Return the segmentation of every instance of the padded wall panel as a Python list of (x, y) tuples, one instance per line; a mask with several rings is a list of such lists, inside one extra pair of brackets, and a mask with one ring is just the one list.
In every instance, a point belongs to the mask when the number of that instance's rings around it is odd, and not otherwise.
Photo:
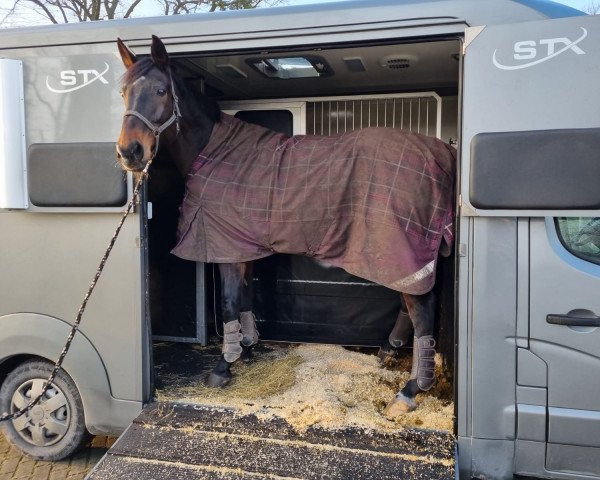
[(28, 150), (28, 181), (30, 200), (35, 206), (50, 207), (116, 207), (124, 205), (127, 199), (127, 188), (126, 175), (118, 165), (115, 156), (115, 147), (113, 142), (95, 143), (34, 144)]
[(600, 209), (600, 191), (598, 180), (600, 176), (600, 128), (490, 133), (482, 133), (475, 136), (471, 143), (470, 200), (474, 207), (482, 209)]

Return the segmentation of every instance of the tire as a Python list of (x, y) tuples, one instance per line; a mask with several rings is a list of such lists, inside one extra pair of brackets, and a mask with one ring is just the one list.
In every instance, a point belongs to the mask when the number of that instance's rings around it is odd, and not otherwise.
[[(27, 455), (35, 459), (52, 461), (64, 459), (79, 450), (90, 439), (85, 424), (84, 412), (81, 397), (73, 381), (62, 369), (56, 376), (52, 385), (40, 402), (27, 413), (17, 419), (3, 422), (0, 425), (8, 441), (15, 447)], [(0, 412), (13, 412), (25, 405), (39, 394), (52, 370), (53, 365), (43, 361), (36, 360), (25, 362), (8, 374), (0, 390)]]

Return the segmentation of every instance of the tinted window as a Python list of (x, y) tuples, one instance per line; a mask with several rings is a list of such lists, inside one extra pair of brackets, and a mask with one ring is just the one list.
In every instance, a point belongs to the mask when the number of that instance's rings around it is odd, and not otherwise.
[(577, 217), (575, 218), (560, 218), (556, 219), (557, 228), (562, 244), (573, 254), (581, 258), (600, 265), (600, 217)]

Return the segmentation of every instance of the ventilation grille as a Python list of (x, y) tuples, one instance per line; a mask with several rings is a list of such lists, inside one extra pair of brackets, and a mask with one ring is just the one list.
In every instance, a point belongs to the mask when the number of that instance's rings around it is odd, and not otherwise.
[(328, 135), (370, 127), (387, 127), (396, 128), (432, 136), (440, 137), (441, 114), (439, 97), (431, 95), (415, 96), (397, 95), (399, 96), (374, 97), (359, 99), (355, 97), (346, 97), (317, 101), (307, 102), (307, 134)]
[(384, 65), (388, 68), (393, 69), (402, 69), (410, 67), (411, 63), (409, 59), (403, 58), (397, 58), (393, 59), (387, 59)]

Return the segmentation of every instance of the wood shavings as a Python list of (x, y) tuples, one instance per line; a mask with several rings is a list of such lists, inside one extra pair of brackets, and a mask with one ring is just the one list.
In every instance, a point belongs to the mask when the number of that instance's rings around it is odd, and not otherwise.
[(156, 392), (159, 401), (172, 401), (235, 408), (244, 413), (252, 413), (261, 418), (282, 417), (300, 432), (314, 425), (332, 428), (341, 428), (349, 425), (379, 430), (392, 430), (404, 427), (451, 431), (453, 426), (452, 386), (439, 372), (441, 368), (438, 361), (438, 384), (430, 392), (417, 396), (418, 408), (392, 421), (382, 415), (383, 409), (409, 378), (410, 358), (403, 359), (392, 371), (381, 367), (376, 356), (349, 350), (339, 346), (304, 344), (291, 346), (279, 346), (265, 354), (257, 355), (254, 363), (247, 365), (236, 365), (232, 368), (234, 379), (229, 387), (222, 389), (210, 389), (198, 382), (192, 385), (174, 386)]

